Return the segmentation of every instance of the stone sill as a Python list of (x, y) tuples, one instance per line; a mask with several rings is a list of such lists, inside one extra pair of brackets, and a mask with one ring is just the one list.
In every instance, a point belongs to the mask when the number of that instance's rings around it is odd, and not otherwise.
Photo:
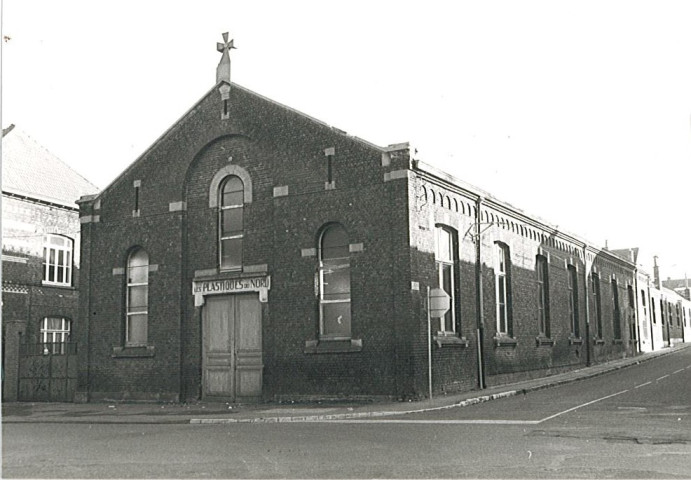
[(624, 343), (622, 339), (613, 339), (612, 342), (615, 345), (623, 344)]
[(74, 285), (70, 284), (66, 284), (54, 283), (43, 280), (42, 279), (41, 284), (42, 287), (46, 287), (67, 290), (76, 291), (77, 289)]
[(150, 358), (155, 356), (155, 347), (152, 345), (148, 345), (146, 346), (136, 346), (114, 347), (112, 349), (112, 358)]
[(583, 339), (580, 337), (569, 337), (569, 344), (572, 345), (582, 345), (583, 343)]
[(453, 347), (468, 348), (468, 342), (466, 338), (462, 337), (452, 333), (447, 334), (440, 332), (437, 335), (433, 336), (433, 339), (437, 344), (439, 348), (448, 347)]
[(514, 337), (510, 337), (506, 335), (499, 335), (494, 337), (494, 343), (496, 347), (513, 347), (517, 346), (518, 342)]
[(340, 340), (323, 339), (319, 340), (308, 340), (305, 342), (304, 353), (309, 354), (336, 353), (352, 353), (361, 352), (363, 343), (361, 339), (350, 339)]
[(536, 344), (538, 347), (541, 346), (553, 346), (554, 344), (554, 340), (548, 337), (542, 336), (537, 336), (536, 339)]
[(593, 340), (594, 344), (599, 345), (604, 345), (605, 343), (604, 339), (600, 338), (594, 338)]

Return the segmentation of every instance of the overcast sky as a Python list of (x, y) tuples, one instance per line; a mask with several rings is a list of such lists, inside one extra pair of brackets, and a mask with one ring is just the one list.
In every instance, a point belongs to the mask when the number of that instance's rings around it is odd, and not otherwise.
[(98, 186), (105, 187), (214, 85), (221, 32), (229, 31), (238, 49), (232, 51), (232, 78), (236, 83), (381, 146), (408, 141), (417, 147), (421, 159), (486, 190), (505, 201), (600, 246), (614, 248), (641, 247), (646, 262), (659, 254), (663, 277), (691, 275), (691, 192), (691, 2), (681, 1), (370, 1), (145, 1), (3, 0), (2, 83), (2, 127), (13, 123)]

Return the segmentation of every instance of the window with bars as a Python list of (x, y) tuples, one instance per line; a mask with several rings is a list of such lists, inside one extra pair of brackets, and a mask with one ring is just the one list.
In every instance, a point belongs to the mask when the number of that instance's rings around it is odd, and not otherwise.
[(147, 344), (148, 340), (148, 304), (149, 274), (149, 257), (145, 250), (138, 248), (129, 255), (127, 266), (126, 323), (125, 342), (126, 346), (143, 346)]
[(72, 239), (63, 236), (50, 234), (46, 236), (44, 246), (44, 270), (43, 283), (52, 285), (67, 286), (72, 286), (72, 267), (73, 245)]
[(332, 224), (322, 231), (319, 242), (319, 280), (320, 338), (336, 340), (351, 338), (351, 286), (349, 240), (346, 230), (339, 224)]
[(65, 344), (70, 341), (71, 329), (71, 320), (64, 317), (46, 317), (41, 321), (40, 328), (40, 342), (43, 346), (43, 354), (65, 354)]
[(244, 235), (244, 184), (238, 176), (232, 175), (222, 181), (219, 188), (219, 218), (218, 222), (219, 228), (219, 262), (221, 270), (238, 270), (242, 268), (243, 243)]

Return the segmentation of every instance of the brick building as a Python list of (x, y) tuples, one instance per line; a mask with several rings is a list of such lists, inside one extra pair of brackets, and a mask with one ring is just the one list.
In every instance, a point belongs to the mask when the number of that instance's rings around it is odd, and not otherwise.
[[(3, 130), (2, 145), (2, 292), (3, 400), (22, 400), (72, 399), (69, 390), (73, 392), (76, 382), (76, 357), (71, 384), (65, 389), (62, 381), (51, 394), (49, 374), (37, 376), (29, 383), (26, 370), (42, 370), (28, 357), (38, 355), (66, 354), (78, 318), (79, 252), (79, 215), (76, 200), (83, 195), (97, 192), (96, 187), (24, 133), (13, 125)], [(24, 360), (22, 380), (20, 382), (20, 358)], [(47, 358), (38, 362), (48, 362)]]
[[(80, 345), (79, 400), (255, 400), (376, 397), (417, 398), (427, 395), (430, 381), (434, 392), (456, 391), (554, 373), (638, 352), (634, 263), (562, 231), (420, 161), (407, 143), (381, 148), (231, 83), (227, 43), (217, 70), (217, 83), (103, 192), (80, 199), (84, 293), (80, 298)], [(427, 288), (442, 288), (451, 296), (450, 311), (427, 321)]]

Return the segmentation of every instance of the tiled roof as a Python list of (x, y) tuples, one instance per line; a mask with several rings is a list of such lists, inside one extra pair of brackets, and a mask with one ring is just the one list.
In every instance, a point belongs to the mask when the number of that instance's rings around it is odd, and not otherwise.
[(2, 146), (2, 191), (69, 206), (76, 207), (75, 202), (83, 195), (98, 193), (98, 188), (22, 131), (13, 126), (3, 129)]
[(691, 286), (691, 280), (683, 279), (668, 279), (662, 281), (663, 286), (668, 287), (666, 288), (674, 289), (685, 288), (687, 284)]

